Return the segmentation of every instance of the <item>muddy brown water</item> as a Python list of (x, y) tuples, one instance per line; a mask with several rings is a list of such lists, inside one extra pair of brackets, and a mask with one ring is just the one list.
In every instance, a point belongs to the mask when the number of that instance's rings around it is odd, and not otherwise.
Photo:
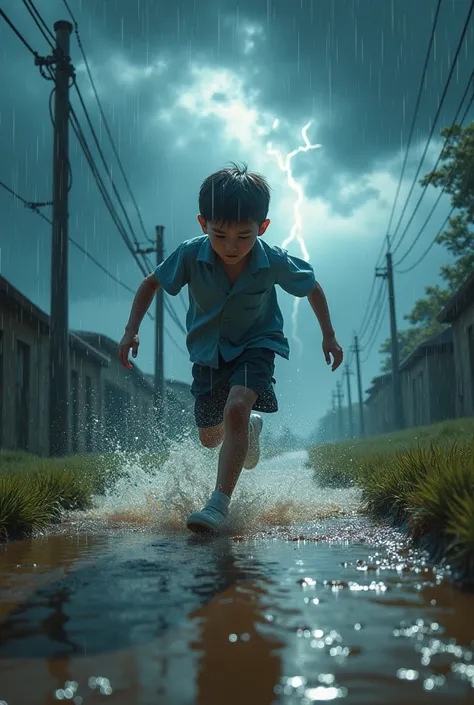
[(112, 704), (242, 705), (309, 704), (330, 701), (352, 704), (415, 703), (474, 704), (474, 596), (452, 585), (447, 571), (430, 565), (424, 553), (413, 549), (403, 535), (360, 515), (357, 490), (326, 491), (315, 487), (303, 453), (288, 454), (264, 463), (241, 479), (234, 498), (232, 536), (206, 540), (188, 533), (183, 524), (187, 512), (199, 504), (214, 482), (214, 456), (189, 444), (179, 446), (158, 479), (149, 477), (137, 464), (128, 466), (126, 476), (110, 496), (101, 497), (91, 512), (71, 515), (48, 535), (0, 546), (0, 704), (41, 705), (65, 700), (79, 705)]

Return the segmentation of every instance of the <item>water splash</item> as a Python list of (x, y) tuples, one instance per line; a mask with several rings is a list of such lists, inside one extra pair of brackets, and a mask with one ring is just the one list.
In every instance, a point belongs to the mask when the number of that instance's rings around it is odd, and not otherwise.
[[(214, 488), (217, 470), (218, 451), (202, 448), (194, 439), (188, 438), (171, 446), (168, 459), (153, 472), (142, 464), (139, 455), (132, 461), (124, 461), (122, 476), (113, 487), (103, 495), (95, 497), (93, 509), (80, 515), (86, 519), (115, 524), (128, 524), (136, 527), (185, 531), (185, 522), (189, 513), (203, 507)], [(269, 531), (273, 527), (286, 527), (318, 520), (353, 515), (359, 511), (360, 494), (358, 489), (332, 489), (320, 488), (314, 483), (312, 470), (307, 466), (307, 451), (298, 451), (261, 461), (255, 470), (243, 471), (232, 499), (230, 525), (233, 534), (251, 535)]]

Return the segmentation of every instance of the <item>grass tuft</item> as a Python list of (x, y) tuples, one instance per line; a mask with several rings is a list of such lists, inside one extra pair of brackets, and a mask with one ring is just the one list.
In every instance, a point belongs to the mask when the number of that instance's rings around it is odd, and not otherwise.
[(25, 537), (46, 529), (49, 525), (60, 522), (64, 512), (75, 510), (84, 510), (92, 507), (94, 495), (103, 494), (112, 488), (121, 477), (129, 476), (134, 465), (140, 465), (141, 469), (153, 474), (158, 471), (167, 457), (165, 452), (161, 453), (143, 455), (120, 453), (98, 455), (94, 454), (73, 456), (64, 458), (43, 458), (25, 452), (9, 451), (1, 451), (0, 456), (0, 540)]
[(474, 578), (474, 419), (464, 419), (421, 429), (414, 429), (387, 436), (347, 443), (331, 444), (310, 448), (309, 460), (313, 468), (316, 482), (320, 485), (345, 487), (353, 485), (361, 487), (365, 508), (373, 517), (389, 519), (397, 524), (405, 524), (414, 540), (421, 540), (430, 545), (432, 553), (446, 560), (460, 576)]

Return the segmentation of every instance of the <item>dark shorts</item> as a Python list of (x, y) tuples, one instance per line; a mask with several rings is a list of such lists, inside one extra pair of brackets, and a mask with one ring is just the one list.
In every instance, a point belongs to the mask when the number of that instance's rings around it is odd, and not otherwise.
[(218, 369), (196, 364), (192, 367), (193, 380), (191, 391), (195, 399), (195, 419), (198, 427), (205, 428), (220, 425), (223, 421), (224, 409), (230, 389), (238, 384), (244, 386), (259, 394), (252, 409), (266, 413), (273, 413), (278, 411), (278, 404), (274, 389), (275, 380), (273, 376), (275, 353), (271, 350), (264, 348), (249, 348), (234, 360), (227, 362), (220, 356)]

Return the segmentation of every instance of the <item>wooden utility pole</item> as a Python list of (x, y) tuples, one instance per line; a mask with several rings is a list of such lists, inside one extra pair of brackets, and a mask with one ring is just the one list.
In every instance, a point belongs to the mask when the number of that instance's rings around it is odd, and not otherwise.
[(365, 427), (364, 408), (363, 404), (362, 383), (361, 377), (360, 356), (360, 349), (358, 341), (358, 337), (359, 336), (355, 335), (354, 340), (353, 352), (355, 353), (356, 359), (357, 384), (358, 388), (359, 410), (360, 432), (360, 437), (365, 437)]
[(69, 89), (69, 82), (72, 72), (69, 55), (70, 51), (70, 35), (73, 29), (72, 24), (66, 21), (57, 21), (54, 26), (56, 37), (54, 111), (53, 178), (53, 214), (51, 272), (50, 341), (49, 392), (50, 440), (50, 451), (52, 456), (66, 456), (69, 451), (69, 417), (68, 412), (69, 390), (69, 330), (68, 307), (68, 182), (69, 178), (68, 155)]
[(336, 393), (334, 389), (332, 392), (332, 409), (331, 428), (333, 439), (334, 440), (336, 440), (338, 435), (337, 432), (337, 424), (336, 420), (337, 416), (336, 399)]
[[(155, 374), (154, 397), (155, 406), (157, 411), (157, 417), (161, 427), (164, 428), (166, 424), (166, 393), (164, 371), (164, 348), (163, 344), (164, 330), (164, 293), (161, 286), (156, 293), (155, 348)], [(163, 262), (164, 258), (164, 226), (159, 225), (155, 227), (156, 235), (156, 260), (157, 266)]]
[[(166, 428), (167, 405), (166, 402), (166, 387), (164, 373), (164, 293), (161, 286), (155, 294), (155, 353), (154, 376), (154, 405), (156, 412), (156, 417), (160, 428), (163, 432)], [(155, 226), (155, 245), (143, 249), (138, 246), (135, 253), (144, 255), (156, 252), (156, 266), (163, 262), (164, 258), (164, 226), (160, 225)]]
[(392, 377), (393, 403), (393, 412), (395, 428), (400, 429), (404, 428), (400, 373), (399, 368), (399, 348), (396, 317), (395, 298), (393, 276), (393, 268), (392, 255), (389, 250), (386, 254), (386, 268), (382, 270), (376, 270), (376, 276), (387, 278), (388, 288), (391, 339)]
[(338, 412), (339, 430), (339, 434), (340, 440), (344, 438), (343, 420), (342, 407), (342, 402), (343, 394), (341, 388), (341, 383), (339, 380), (336, 384), (337, 391), (336, 392), (336, 397), (338, 405)]
[(346, 364), (344, 369), (344, 373), (346, 377), (347, 386), (348, 404), (349, 426), (349, 430), (350, 438), (353, 439), (354, 437), (353, 416), (352, 407), (352, 401), (351, 390), (350, 377), (353, 373), (350, 369), (348, 364)]

